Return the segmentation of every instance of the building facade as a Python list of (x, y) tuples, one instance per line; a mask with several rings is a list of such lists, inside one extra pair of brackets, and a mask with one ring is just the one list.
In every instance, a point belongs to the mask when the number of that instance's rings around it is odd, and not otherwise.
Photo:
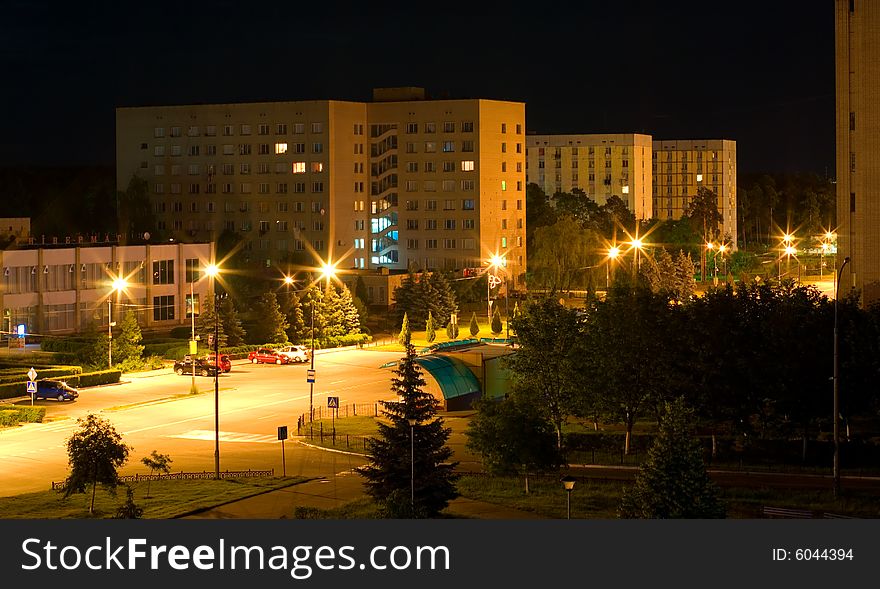
[[(142, 330), (164, 329), (191, 323), (193, 315), (198, 316), (201, 302), (210, 295), (212, 286), (202, 270), (213, 261), (213, 244), (198, 243), (190, 244), (172, 244), (131, 246), (99, 245), (40, 247), (0, 251), (0, 267), (2, 271), (0, 306), (4, 312), (3, 332), (16, 332), (22, 324), (24, 333), (39, 335), (80, 332), (92, 327), (106, 329), (109, 321), (119, 322), (127, 311), (135, 310)], [(123, 278), (128, 285), (121, 291), (113, 291), (113, 280)]]
[(704, 187), (716, 193), (718, 210), (721, 215), (720, 237), (735, 246), (737, 235), (736, 195), (737, 185), (736, 142), (729, 140), (663, 140), (653, 142), (653, 204), (655, 216), (661, 220), (680, 219), (686, 210), (690, 199), (697, 194), (697, 188)]
[(528, 135), (527, 166), (528, 182), (538, 184), (547, 196), (580, 188), (588, 197), (603, 205), (611, 195), (621, 197), (638, 219), (647, 220), (653, 216), (651, 155), (653, 149), (651, 136), (638, 134), (588, 134), (584, 135)]
[(836, 146), (838, 267), (846, 257), (851, 258), (841, 274), (840, 289), (855, 288), (862, 292), (862, 304), (868, 304), (880, 300), (880, 5), (870, 0), (836, 0)]
[(504, 255), (516, 280), (525, 270), (525, 104), (481, 99), (429, 100), (421, 88), (375, 89), (373, 102), (315, 101), (117, 108), (117, 185), (122, 191), (135, 173), (146, 180), (161, 236), (186, 241), (217, 241), (225, 231), (240, 236), (245, 257), (257, 266), (272, 267), (295, 261), (316, 264), (317, 259), (338, 261), (341, 268), (459, 270), (482, 267), (492, 254)]

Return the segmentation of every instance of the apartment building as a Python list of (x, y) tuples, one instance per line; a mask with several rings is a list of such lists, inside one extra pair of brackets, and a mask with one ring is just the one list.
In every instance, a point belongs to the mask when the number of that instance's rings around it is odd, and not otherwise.
[(862, 304), (866, 305), (880, 300), (880, 178), (880, 5), (870, 0), (837, 0), (835, 9), (836, 19), (836, 151), (838, 246), (837, 264), (841, 265), (846, 257), (850, 258), (841, 275), (841, 296), (848, 288), (857, 288), (862, 294)]
[[(12, 332), (22, 324), (24, 333), (41, 335), (82, 331), (93, 325), (106, 330), (109, 321), (120, 321), (128, 310), (136, 311), (141, 329), (160, 329), (189, 324), (193, 313), (198, 316), (201, 302), (212, 293), (210, 279), (204, 276), (203, 269), (213, 261), (213, 245), (208, 243), (125, 246), (101, 244), (87, 245), (34, 246), (21, 249), (0, 251), (0, 268), (2, 272), (2, 288), (0, 292), (0, 307), (4, 312), (3, 331)], [(113, 280), (123, 278), (128, 285), (121, 291), (114, 291)]]
[(558, 192), (570, 192), (574, 188), (580, 188), (588, 197), (603, 205), (611, 195), (620, 196), (638, 219), (648, 220), (653, 216), (651, 156), (652, 148), (652, 136), (637, 134), (587, 134), (583, 135), (528, 135), (527, 166), (528, 182), (538, 184), (546, 194), (552, 195)]
[(160, 236), (186, 241), (216, 241), (225, 230), (242, 237), (244, 255), (253, 263), (267, 268), (288, 263), (316, 263), (316, 257), (338, 261), (341, 268), (458, 270), (481, 268), (492, 254), (504, 255), (515, 281), (525, 272), (525, 104), (482, 99), (430, 100), (421, 88), (375, 89), (372, 103), (327, 100), (286, 102), (117, 108), (117, 186), (123, 190), (134, 173), (147, 180)]
[(707, 188), (717, 194), (717, 205), (721, 218), (720, 233), (723, 239), (735, 245), (737, 236), (736, 196), (737, 184), (736, 141), (719, 140), (659, 140), (653, 142), (653, 203), (655, 216), (662, 220), (682, 218), (690, 200), (701, 186)]

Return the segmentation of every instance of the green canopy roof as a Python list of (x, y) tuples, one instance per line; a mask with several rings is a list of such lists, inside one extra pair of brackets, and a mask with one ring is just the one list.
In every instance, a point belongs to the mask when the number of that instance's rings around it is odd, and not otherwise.
[(431, 374), (439, 384), (443, 397), (447, 400), (480, 392), (481, 388), (478, 380), (467, 366), (461, 361), (455, 358), (444, 356), (431, 355), (417, 358), (416, 362)]

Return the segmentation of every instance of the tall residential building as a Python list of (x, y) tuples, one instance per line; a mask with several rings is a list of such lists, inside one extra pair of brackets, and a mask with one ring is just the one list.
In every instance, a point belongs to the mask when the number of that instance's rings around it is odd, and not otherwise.
[(863, 305), (880, 300), (880, 4), (872, 0), (836, 0), (836, 145), (838, 268), (846, 257), (851, 258), (840, 277), (843, 288), (854, 287), (861, 291)]
[(421, 88), (375, 89), (372, 102), (310, 101), (117, 108), (117, 186), (123, 190), (134, 173), (146, 179), (161, 236), (184, 240), (217, 240), (224, 231), (239, 235), (249, 261), (268, 268), (288, 262), (315, 263), (314, 256), (340, 261), (340, 267), (461, 270), (485, 267), (485, 260), (494, 253), (505, 255), (511, 275), (516, 281), (525, 270), (525, 104), (481, 99), (429, 100)]
[(639, 220), (652, 218), (652, 180), (651, 167), (652, 139), (650, 135), (632, 134), (584, 134), (580, 135), (528, 135), (527, 164), (528, 182), (538, 184), (546, 194), (552, 195), (558, 192), (569, 192), (574, 188), (580, 188), (586, 195), (600, 204), (604, 204), (611, 195), (620, 196)]
[(737, 186), (736, 141), (727, 140), (658, 140), (653, 142), (653, 204), (655, 216), (662, 220), (681, 218), (691, 197), (695, 196), (699, 187), (709, 188), (717, 195), (717, 205), (721, 218), (720, 236), (734, 244), (737, 240), (736, 192)]

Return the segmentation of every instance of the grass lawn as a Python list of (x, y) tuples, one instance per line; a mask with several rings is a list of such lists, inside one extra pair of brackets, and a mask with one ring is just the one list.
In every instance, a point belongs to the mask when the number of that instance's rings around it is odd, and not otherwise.
[[(134, 502), (144, 510), (142, 518), (157, 519), (171, 519), (199, 509), (214, 506), (303, 482), (308, 479), (301, 477), (266, 477), (266, 478), (187, 480), (151, 481), (149, 488), (150, 498), (146, 498), (147, 482), (130, 483), (134, 491)], [(62, 493), (52, 490), (0, 498), (0, 519), (71, 519), (90, 518), (99, 519), (114, 518), (117, 508), (126, 501), (125, 485), (120, 485), (115, 497), (99, 486), (96, 494), (94, 515), (89, 516), (88, 509), (92, 490), (84, 494), (75, 494), (65, 499)]]
[(306, 424), (301, 440), (308, 444), (325, 448), (362, 453), (366, 453), (364, 438), (377, 436), (378, 429), (377, 425), (379, 421), (387, 423), (386, 419), (369, 416), (358, 416), (335, 419), (335, 437), (333, 433), (334, 420), (326, 418), (312, 422), (311, 436), (308, 428), (310, 424)]
[[(417, 350), (433, 344), (450, 341), (447, 335), (445, 328), (439, 328), (435, 330), (435, 338), (433, 342), (427, 342), (426, 331), (411, 331), (411, 341)], [(480, 326), (480, 332), (474, 337), (479, 338), (503, 338), (506, 334), (506, 323), (502, 319), (502, 330), (500, 334), (493, 334), (485, 317), (482, 318), (478, 316), (478, 323)], [(394, 335), (394, 342), (375, 346), (370, 346), (366, 349), (384, 351), (397, 351), (404, 352), (404, 347), (396, 342), (397, 332)], [(459, 323), (459, 340), (471, 338), (472, 337), (469, 330), (470, 320), (468, 317), (467, 323)]]

